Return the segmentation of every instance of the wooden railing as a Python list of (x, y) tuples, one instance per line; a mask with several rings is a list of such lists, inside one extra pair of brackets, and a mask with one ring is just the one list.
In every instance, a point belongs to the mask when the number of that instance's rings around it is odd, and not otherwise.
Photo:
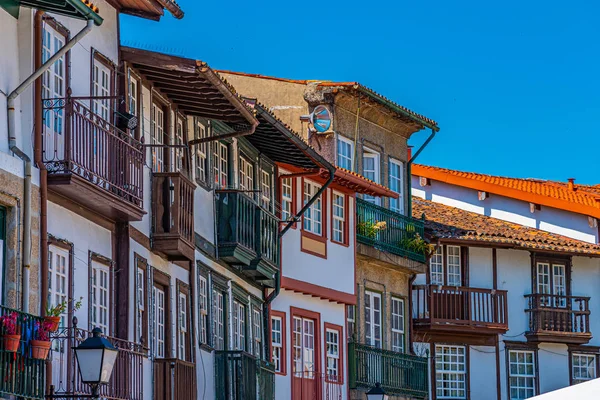
[(262, 259), (275, 266), (279, 266), (279, 256), (280, 248), (278, 234), (279, 221), (273, 214), (258, 205), (255, 200), (241, 192), (233, 191), (216, 191), (217, 213), (218, 222), (217, 241), (219, 246), (233, 246), (240, 245), (258, 259)]
[[(45, 360), (40, 360), (31, 358), (31, 353), (30, 340), (35, 339), (34, 334), (37, 330), (36, 323), (41, 322), (42, 318), (3, 306), (0, 306), (0, 316), (9, 315), (16, 312), (16, 333), (21, 335), (18, 350), (15, 352), (7, 352), (5, 339), (0, 338), (0, 394), (9, 396), (12, 395), (20, 398), (43, 399), (45, 394)], [(0, 331), (3, 336), (6, 332), (5, 329), (0, 323)]]
[(97, 186), (141, 208), (143, 204), (143, 170), (145, 156), (142, 144), (95, 113), (82, 103), (69, 97), (45, 100), (43, 107), (43, 161), (49, 174), (76, 174)]
[(191, 246), (194, 246), (194, 220), (193, 216), (194, 208), (194, 196), (195, 184), (181, 172), (154, 172), (152, 179), (153, 186), (152, 190), (153, 202), (154, 229), (153, 236), (158, 236), (179, 237), (185, 241)]
[(534, 333), (547, 333), (568, 334), (591, 335), (590, 328), (590, 314), (589, 305), (590, 297), (553, 295), (545, 294), (531, 294), (524, 297), (528, 299), (528, 307), (526, 311), (529, 315), (529, 332)]
[(419, 247), (419, 243), (424, 243), (424, 220), (415, 219), (373, 204), (361, 199), (356, 199), (357, 213), (357, 241), (362, 243), (399, 256), (406, 257), (419, 262), (425, 262), (425, 253)]
[(195, 364), (193, 363), (177, 359), (154, 359), (154, 399), (159, 400), (197, 400), (196, 375)]
[(429, 285), (414, 285), (412, 291), (413, 317), (415, 325), (428, 325), (440, 327), (465, 326), (473, 328), (508, 330), (508, 314), (507, 291), (499, 290), (464, 287)]
[[(109, 336), (105, 337), (119, 350), (109, 385), (100, 386), (100, 396), (105, 399), (124, 400), (142, 400), (144, 396), (143, 386), (144, 380), (143, 365), (147, 358), (147, 353), (142, 345)], [(72, 349), (92, 335), (91, 332), (77, 328), (75, 324), (74, 327), (62, 329), (51, 337), (52, 344), (50, 357), (52, 364), (52, 381), (54, 394), (87, 395), (91, 394), (90, 386), (81, 382), (77, 360)]]
[(218, 388), (216, 395), (216, 400), (239, 400), (250, 399), (271, 400), (275, 400), (275, 383), (273, 366), (243, 351), (215, 351), (215, 387)]
[(350, 389), (368, 389), (374, 387), (379, 382), (388, 395), (399, 395), (420, 398), (425, 398), (428, 393), (428, 362), (427, 358), (385, 350), (367, 345), (349, 342), (348, 349), (349, 383)]

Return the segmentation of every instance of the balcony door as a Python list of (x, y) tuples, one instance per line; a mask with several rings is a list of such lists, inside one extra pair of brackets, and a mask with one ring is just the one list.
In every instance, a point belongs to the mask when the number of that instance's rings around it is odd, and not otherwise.
[(462, 268), (466, 268), (463, 262), (463, 256), (466, 249), (459, 246), (444, 245), (446, 246), (438, 246), (430, 259), (430, 272), (429, 279), (430, 285), (434, 286), (431, 292), (430, 317), (437, 319), (452, 321), (455, 320), (463, 320), (469, 317), (469, 295), (459, 288), (463, 285), (466, 273)]
[(319, 349), (319, 321), (315, 319), (300, 315), (293, 315), (292, 320), (292, 366), (293, 370), (292, 377), (293, 400), (308, 400), (321, 399), (320, 381), (320, 377), (318, 373), (320, 352)]
[(553, 307), (566, 308), (567, 305), (565, 296), (567, 295), (566, 286), (566, 266), (562, 264), (546, 262), (537, 262), (536, 268), (537, 278), (537, 293), (550, 295), (540, 299), (542, 305)]

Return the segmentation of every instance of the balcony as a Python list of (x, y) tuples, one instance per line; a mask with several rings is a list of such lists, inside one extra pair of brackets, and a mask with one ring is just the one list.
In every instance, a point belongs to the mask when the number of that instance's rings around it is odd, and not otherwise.
[[(50, 358), (52, 365), (52, 386), (53, 394), (58, 397), (63, 394), (73, 397), (91, 395), (91, 391), (89, 385), (82, 383), (77, 360), (72, 349), (92, 335), (91, 332), (77, 328), (75, 324), (74, 327), (61, 329), (51, 336), (52, 344)], [(100, 386), (100, 397), (105, 399), (120, 400), (144, 400), (144, 364), (149, 363), (146, 350), (139, 344), (107, 336), (105, 337), (119, 350), (109, 385)]]
[(458, 331), (462, 333), (496, 334), (508, 331), (508, 314), (507, 291), (499, 290), (464, 287), (429, 285), (414, 285), (412, 290), (413, 322), (416, 330), (447, 331)]
[[(0, 395), (7, 396), (13, 395), (20, 398), (43, 399), (45, 395), (45, 360), (40, 360), (31, 358), (29, 342), (32, 338), (36, 321), (41, 321), (41, 318), (0, 305), (0, 315), (7, 315), (14, 312), (17, 313), (17, 333), (21, 334), (19, 346), (16, 352), (10, 352), (5, 349), (5, 344), (4, 340), (0, 340), (0, 373), (2, 377), (0, 380)], [(4, 334), (4, 328), (2, 327), (2, 334)]]
[(43, 135), (42, 158), (48, 173), (48, 185), (52, 191), (108, 218), (117, 221), (139, 221), (145, 213), (143, 209), (143, 176), (144, 154), (142, 144), (101, 117), (80, 102), (69, 97), (44, 101), (43, 112)]
[(155, 172), (152, 176), (152, 209), (153, 221), (152, 250), (166, 255), (170, 261), (194, 261), (195, 257), (194, 218), (194, 196), (195, 184), (181, 172)]
[(357, 215), (357, 233), (356, 237), (358, 242), (385, 252), (421, 263), (425, 263), (425, 252), (419, 249), (419, 244), (423, 244), (424, 232), (424, 220), (415, 219), (373, 204), (361, 199), (356, 199)]
[(348, 349), (349, 385), (351, 389), (359, 389), (366, 391), (380, 383), (385, 392), (390, 395), (424, 398), (428, 396), (428, 362), (427, 358), (380, 349), (373, 346), (349, 342)]
[(528, 308), (525, 310), (529, 316), (529, 331), (525, 333), (528, 341), (537, 342), (549, 342), (571, 344), (583, 344), (588, 343), (592, 336), (590, 330), (590, 314), (589, 305), (590, 297), (552, 295), (544, 294), (532, 294), (524, 296), (528, 301)]
[(216, 400), (243, 400), (250, 399), (271, 400), (275, 400), (275, 374), (272, 365), (260, 360), (253, 356), (243, 351), (215, 351), (215, 387), (219, 389), (216, 394)]
[(243, 193), (234, 191), (216, 191), (216, 205), (218, 225), (217, 231), (218, 257), (231, 264), (241, 265), (244, 273), (248, 276), (268, 286), (274, 286), (273, 278), (279, 267), (280, 241), (278, 236), (279, 230), (279, 220), (272, 214), (261, 207), (251, 198)]
[(197, 400), (196, 372), (194, 363), (189, 362), (177, 359), (154, 359), (154, 400)]

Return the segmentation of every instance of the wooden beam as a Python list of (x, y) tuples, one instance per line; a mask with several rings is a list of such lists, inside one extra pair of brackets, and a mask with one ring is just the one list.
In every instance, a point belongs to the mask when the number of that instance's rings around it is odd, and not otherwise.
[(149, 66), (159, 67), (167, 70), (191, 73), (196, 73), (197, 64), (195, 60), (158, 53), (145, 50), (128, 47), (121, 47), (122, 60), (137, 64)]

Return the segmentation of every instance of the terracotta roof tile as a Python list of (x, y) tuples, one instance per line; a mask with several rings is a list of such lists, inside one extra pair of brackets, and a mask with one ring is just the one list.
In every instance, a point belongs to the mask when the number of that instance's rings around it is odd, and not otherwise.
[(416, 176), (428, 178), (432, 180), (469, 188), (533, 203), (595, 217), (600, 219), (600, 186), (575, 185), (571, 189), (567, 183), (534, 179), (526, 179), (505, 177), (453, 170), (438, 167), (413, 164), (411, 173)]
[(413, 196), (413, 217), (418, 218), (425, 213), (425, 228), (434, 236), (441, 239), (449, 239), (495, 243), (527, 249), (568, 253), (592, 255), (600, 255), (600, 245), (589, 243), (564, 236), (494, 218), (468, 211), (419, 198)]

